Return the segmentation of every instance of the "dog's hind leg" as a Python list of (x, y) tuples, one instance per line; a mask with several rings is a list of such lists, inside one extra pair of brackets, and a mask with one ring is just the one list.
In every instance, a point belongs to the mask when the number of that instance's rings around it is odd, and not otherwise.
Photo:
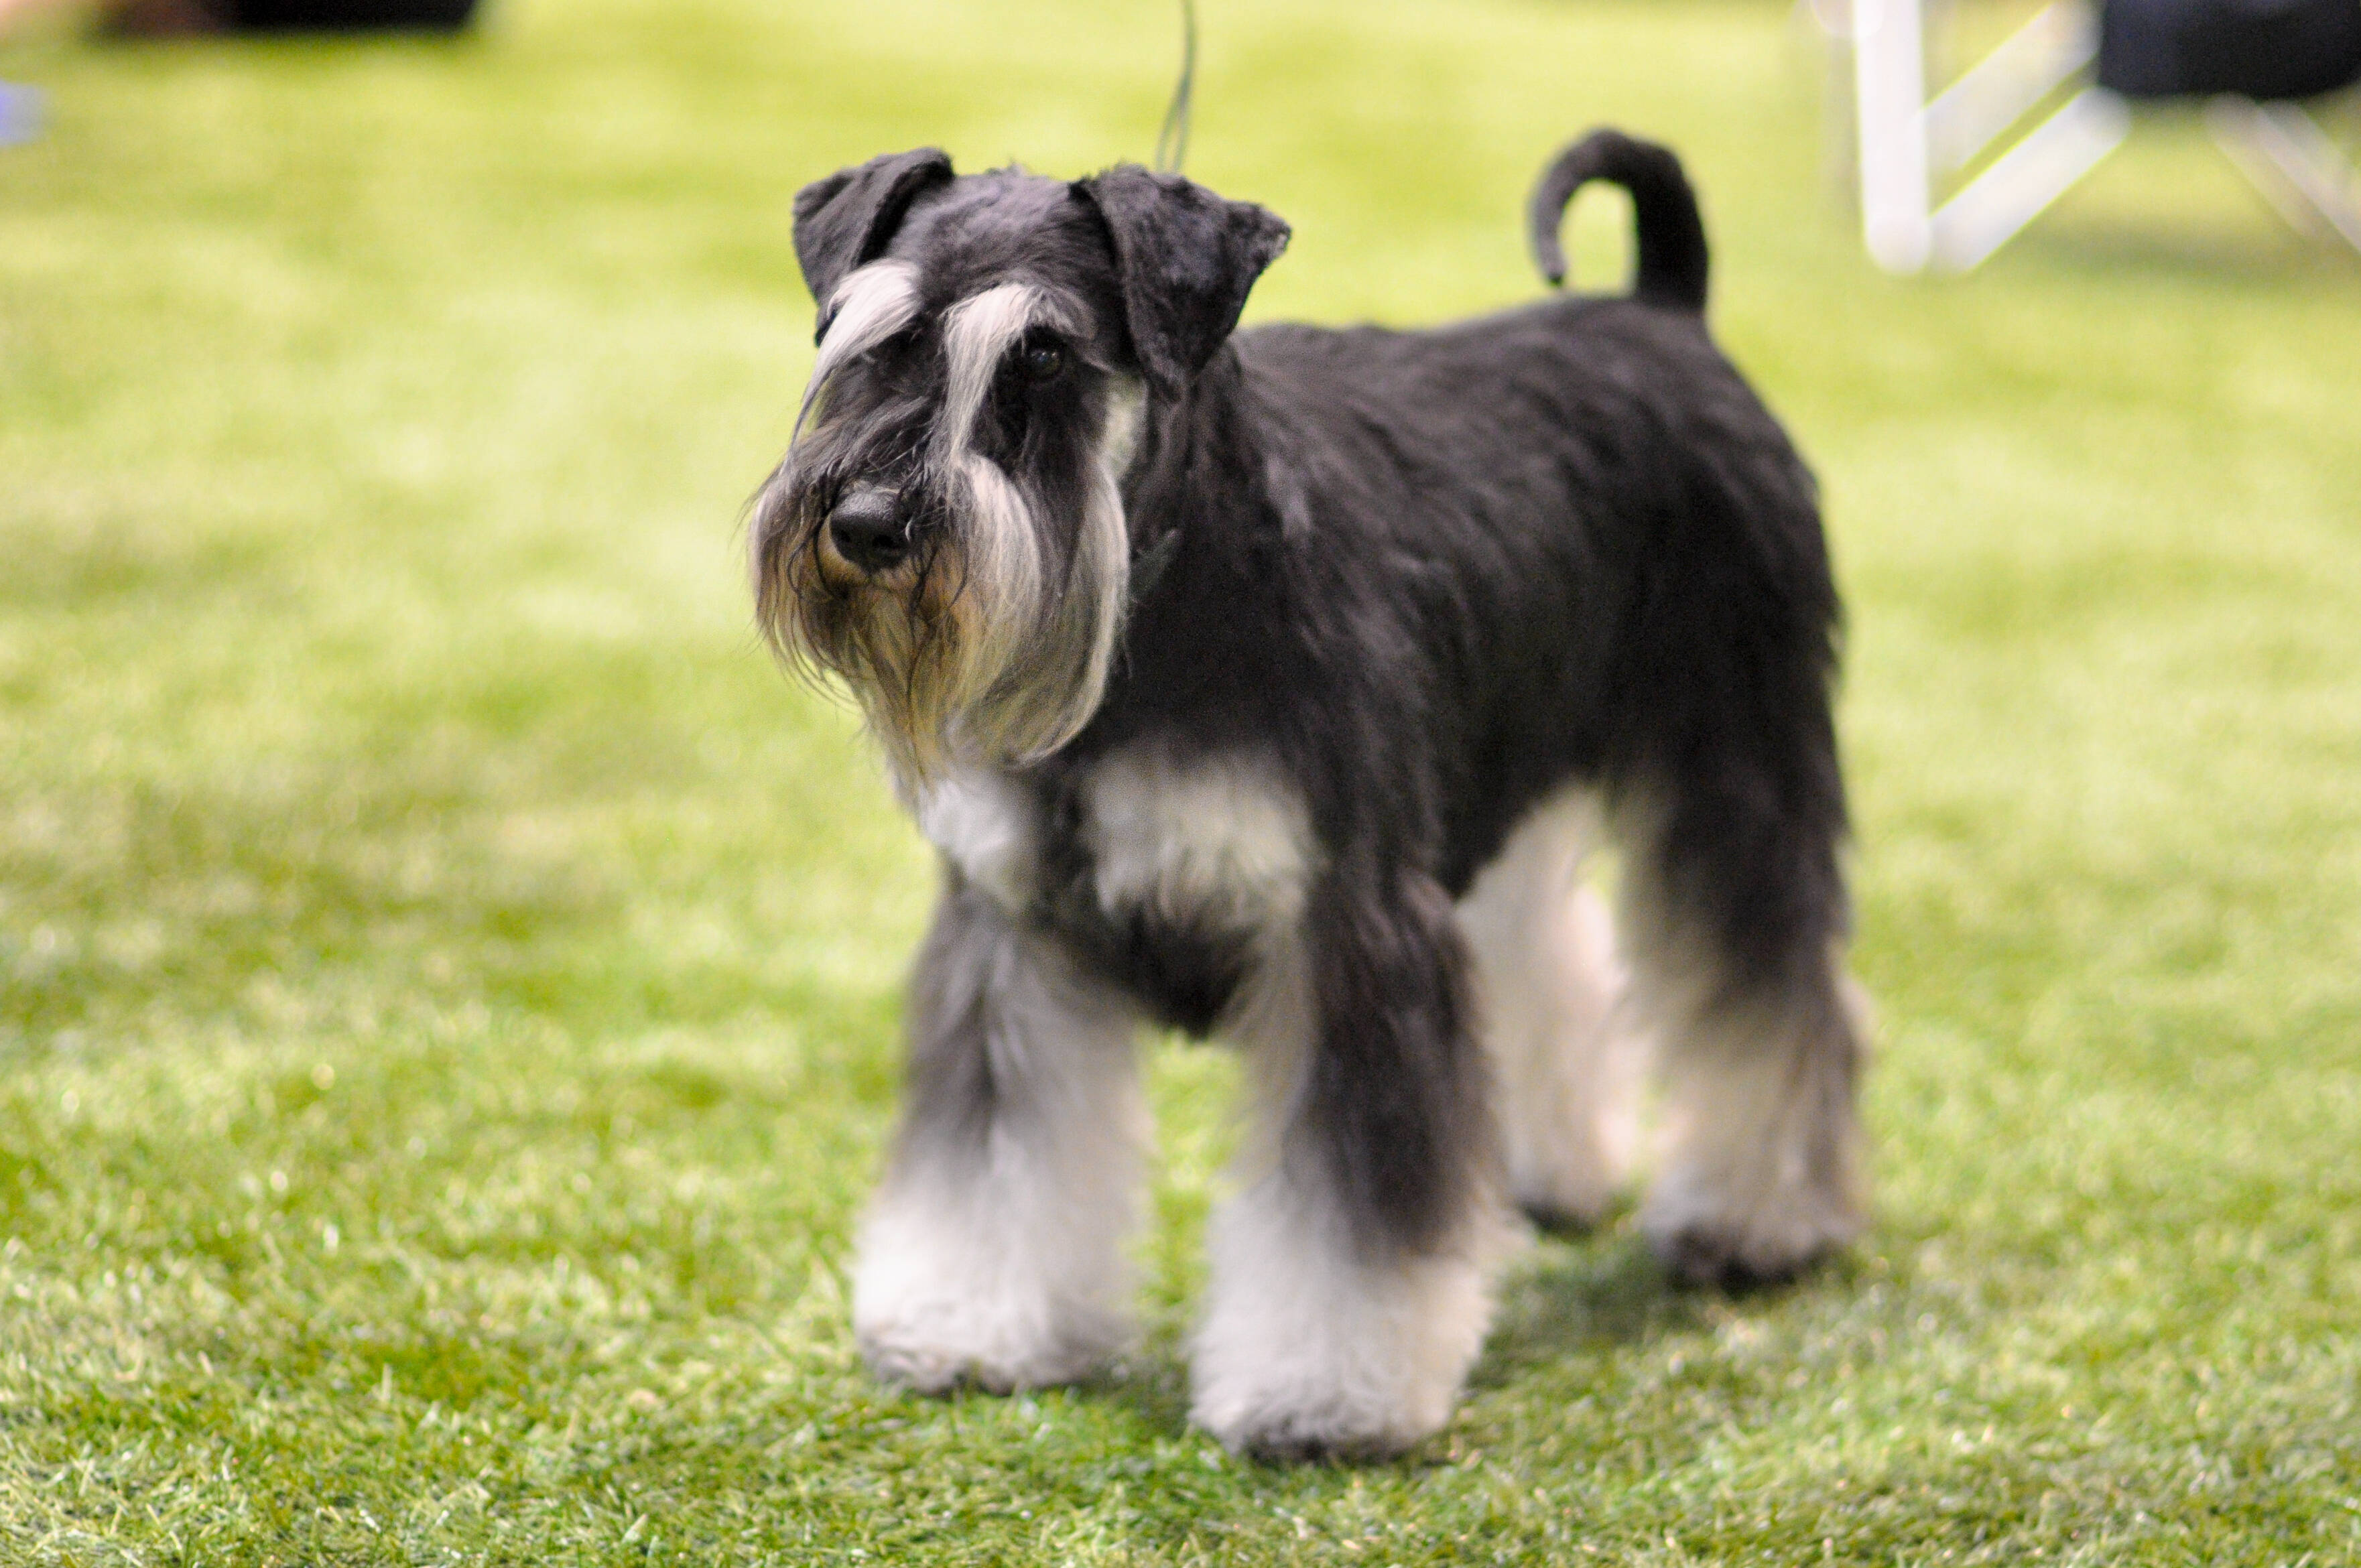
[(1385, 889), (1376, 869), (1350, 894), (1333, 884), (1315, 894), (1301, 937), (1282, 943), (1244, 995), (1226, 1029), (1246, 1050), (1257, 1094), (1257, 1126), (1235, 1172), (1242, 1189), (1213, 1219), (1211, 1299), (1193, 1345), (1194, 1420), (1233, 1449), (1276, 1457), (1383, 1455), (1407, 1449), (1446, 1421), (1488, 1321), (1488, 1272), (1502, 1236), (1480, 1050), (1469, 1034), (1459, 939), (1447, 895), (1426, 879), (1406, 874)]
[(1797, 780), (1834, 779), (1832, 756), (1823, 767), (1779, 772), (1734, 766), (1620, 809), (1625, 847), (1621, 928), (1634, 1024), (1651, 1037), (1664, 1091), (1655, 1171), (1640, 1223), (1666, 1266), (1688, 1283), (1738, 1287), (1781, 1280), (1849, 1241), (1861, 1227), (1855, 1089), (1861, 1055), (1862, 1007), (1840, 964), (1845, 904), (1836, 860), (1842, 808), (1833, 789)]
[(1148, 1114), (1137, 1085), (1133, 1013), (1125, 1002), (1081, 973), (1049, 943), (1017, 927), (977, 889), (956, 887), (946, 893), (920, 955), (911, 1000), (909, 1077), (901, 1127), (886, 1177), (862, 1227), (852, 1315), (862, 1352), (883, 1378), (931, 1392), (968, 1381), (996, 1391), (1071, 1381), (1088, 1373), (1120, 1345), (1129, 1328), (1122, 1242), (1132, 1222)]
[(1538, 1223), (1587, 1226), (1603, 1216), (1626, 1172), (1636, 1138), (1637, 1045), (1614, 1011), (1621, 981), (1607, 909), (1596, 892), (1581, 882), (1583, 862), (1599, 830), (1598, 803), (1587, 792), (1567, 791), (1531, 812), (1459, 902), (1459, 920), (1474, 962), (1478, 1027), (1489, 1055), (1505, 1181), (1510, 1197)]

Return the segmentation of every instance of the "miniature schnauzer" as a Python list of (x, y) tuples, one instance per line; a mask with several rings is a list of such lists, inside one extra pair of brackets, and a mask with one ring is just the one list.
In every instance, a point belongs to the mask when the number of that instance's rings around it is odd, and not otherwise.
[[(895, 1151), (859, 1240), (853, 1320), (865, 1357), (883, 1377), (924, 1390), (1052, 1385), (1087, 1376), (1123, 1343), (1128, 1232), (1147, 1134), (1134, 1039), (1142, 1020), (1235, 1043), (1246, 1059), (1257, 1112), (1211, 1233), (1210, 1300), (1192, 1342), (1193, 1419), (1235, 1450), (1271, 1455), (1392, 1453), (1440, 1428), (1481, 1344), (1511, 1204), (1547, 1223), (1599, 1218), (1634, 1151), (1635, 1042), (1651, 1052), (1662, 1099), (1641, 1226), (1678, 1277), (1726, 1285), (1785, 1277), (1855, 1234), (1856, 1016), (1842, 973), (1844, 800), (1829, 706), (1839, 611), (1809, 472), (1704, 327), (1708, 250), (1694, 193), (1668, 151), (1602, 130), (1561, 155), (1532, 196), (1530, 236), (1545, 275), (1561, 283), (1560, 215), (1587, 180), (1626, 187), (1637, 214), (1636, 281), (1629, 297), (1565, 297), (1431, 331), (1235, 325), (1252, 285), (1290, 238), (1272, 213), (1132, 165), (1070, 183), (1011, 169), (959, 178), (937, 149), (879, 158), (800, 192), (793, 243), (819, 312), (817, 360), (788, 454), (754, 502), (751, 546), (761, 627), (790, 663), (849, 683), (944, 872), (910, 995), (906, 1102)], [(1615, 847), (1616, 921), (1580, 878), (1585, 854), (1603, 838)]]

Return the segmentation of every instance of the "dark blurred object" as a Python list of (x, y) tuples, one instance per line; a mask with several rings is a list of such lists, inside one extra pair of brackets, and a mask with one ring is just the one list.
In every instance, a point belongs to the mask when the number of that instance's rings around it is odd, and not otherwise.
[(2101, 8), (2096, 80), (2099, 85), (2131, 99), (2232, 94), (2261, 102), (2313, 97), (2361, 81), (2361, 0), (2105, 0)]
[(201, 0), (127, 0), (104, 14), (103, 32), (124, 38), (164, 38), (220, 31), (227, 25), (223, 17)]
[(351, 32), (385, 30), (456, 31), (469, 26), (479, 0), (129, 0), (110, 17), (109, 29), (122, 36), (157, 37), (222, 31), (252, 32)]
[(467, 26), (477, 7), (477, 0), (220, 0), (221, 8), (230, 15), (232, 27), (248, 31), (372, 30), (397, 29), (429, 30), (457, 30)]

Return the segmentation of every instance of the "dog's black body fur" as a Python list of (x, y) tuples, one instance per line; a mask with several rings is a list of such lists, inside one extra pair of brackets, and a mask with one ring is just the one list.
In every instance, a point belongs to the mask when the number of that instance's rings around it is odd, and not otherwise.
[[(995, 464), (1031, 475), (1043, 510), (1078, 507), (1081, 460), (1055, 444), (1085, 442), (1126, 374), (1147, 389), (1137, 447), (1120, 488), (1133, 565), (1127, 621), (1089, 721), (1049, 754), (1010, 764), (1033, 813), (1038, 863), (1025, 909), (999, 910), (952, 867), (915, 1009), (909, 1139), (953, 1144), (992, 1123), (998, 1086), (964, 1001), (936, 981), (978, 929), (1014, 918), (1170, 1026), (1213, 1033), (1251, 976), (1257, 933), (1210, 913), (1106, 908), (1083, 827), (1088, 780), (1105, 759), (1148, 743), (1173, 757), (1256, 755), (1300, 796), (1320, 852), (1301, 917), (1318, 1020), (1287, 1156), (1316, 1168), (1368, 1258), (1445, 1249), (1494, 1169), (1487, 1079), (1455, 905), (1529, 810), (1573, 784), (1597, 790), (1621, 828), (1627, 883), (1643, 889), (1641, 941), (1684, 952), (1733, 1017), (1763, 998), (1821, 989), (1848, 918), (1839, 861), (1846, 815), (1829, 708), (1839, 613), (1810, 476), (1778, 425), (1713, 345), (1702, 321), (1707, 252), (1693, 198), (1670, 155), (1605, 134), (1561, 158), (1534, 197), (1534, 246), (1554, 281), (1556, 217), (1576, 184), (1601, 174), (1631, 186), (1641, 227), (1632, 295), (1557, 299), (1425, 332), (1276, 325), (1229, 333), (1246, 289), (1286, 236), (1269, 214), (1134, 170), (1070, 185), (1009, 171), (953, 181), (939, 155), (911, 154), (850, 171), (799, 214), (798, 247), (824, 313), (839, 278), (867, 260), (907, 256), (921, 267), (922, 322), (999, 279), (1024, 278), (1070, 300), (1068, 344), (1089, 368), (1044, 391), (998, 387), (976, 442)], [(831, 395), (862, 411), (856, 439), (827, 445), (757, 520), (758, 581), (767, 585), (853, 478), (889, 472), (933, 417), (924, 329), (844, 371)], [(1727, 1237), (1659, 1237), (1678, 1267), (1708, 1278), (1763, 1273)], [(909, 527), (918, 550), (939, 518), (917, 505)], [(1850, 1036), (1831, 1070), (1850, 1094)], [(866, 180), (869, 198), (828, 215)]]
[[(1625, 299), (1559, 299), (1431, 332), (1275, 326), (1239, 333), (1155, 432), (1126, 504), (1145, 549), (1177, 529), (1171, 564), (1133, 611), (1124, 653), (1093, 723), (1037, 772), (1048, 819), (1073, 809), (1068, 781), (1109, 750), (1148, 736), (1215, 751), (1249, 745), (1273, 751), (1305, 798), (1341, 887), (1313, 907), (1315, 949), (1366, 954), (1358, 973), (1336, 972), (1338, 1034), (1319, 1052), (1321, 1115), (1369, 1222), (1417, 1236), (1449, 1210), (1450, 1150), (1479, 1147), (1474, 1053), (1433, 1046), (1465, 1039), (1457, 988), (1427, 963), (1385, 961), (1394, 945), (1455, 953), (1446, 912), (1528, 807), (1573, 779), (1673, 803), (1655, 849), (1677, 901), (1715, 929), (1745, 978), (1766, 978), (1805, 944), (1815, 958), (1844, 921), (1836, 852), (1845, 812), (1827, 703), (1837, 610), (1810, 477), (1780, 429), (1687, 311)], [(1088, 860), (1070, 833), (1051, 832), (1066, 873), (1040, 912), (1176, 1027), (1208, 1034), (1240, 976), (1236, 934), (1109, 924), (1088, 894)], [(1257, 476), (1248, 487), (1191, 484), (1206, 472)], [(1559, 438), (1536, 454), (1536, 429)]]

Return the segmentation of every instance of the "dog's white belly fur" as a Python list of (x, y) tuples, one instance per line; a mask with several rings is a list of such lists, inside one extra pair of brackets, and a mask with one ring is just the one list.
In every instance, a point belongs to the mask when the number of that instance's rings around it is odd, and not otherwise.
[(1278, 937), (1291, 932), (1301, 916), (1315, 856), (1303, 803), (1266, 765), (1252, 757), (1221, 756), (1178, 762), (1151, 745), (1117, 752), (1098, 766), (1085, 788), (1084, 838), (1094, 861), (1097, 900), (1110, 916), (1142, 910), (1158, 919)]
[(1618, 1005), (1625, 982), (1605, 902), (1582, 878), (1584, 861), (1601, 836), (1601, 808), (1591, 792), (1577, 787), (1553, 796), (1527, 814), (1459, 902), (1459, 924), (1473, 959), (1479, 1026), (1494, 1077), (1496, 1112), (1510, 1195), (1528, 1214), (1584, 1224), (1600, 1219), (1629, 1169), (1638, 1138), (1637, 1117), (1642, 1052), (1635, 1031)]
[[(1144, 913), (1159, 920), (1279, 938), (1291, 932), (1301, 916), (1316, 858), (1303, 804), (1255, 758), (1227, 756), (1176, 762), (1153, 746), (1141, 746), (1112, 755), (1086, 780), (1082, 836), (1093, 861), (1096, 901), (1111, 917)], [(990, 769), (959, 770), (917, 791), (907, 804), (921, 831), (972, 884), (1013, 914), (1025, 908), (1037, 894), (1040, 847), (1034, 805), (1015, 777)]]

